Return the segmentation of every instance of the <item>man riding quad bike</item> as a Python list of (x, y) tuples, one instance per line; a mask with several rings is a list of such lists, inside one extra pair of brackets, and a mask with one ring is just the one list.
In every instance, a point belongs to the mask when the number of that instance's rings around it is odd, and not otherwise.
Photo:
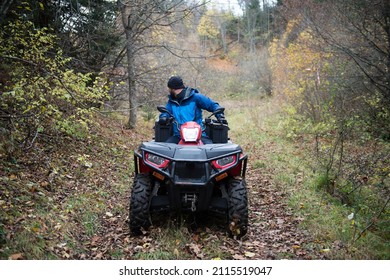
[[(240, 238), (246, 234), (248, 225), (248, 201), (245, 174), (247, 162), (247, 157), (239, 145), (231, 143), (228, 139), (228, 129), (227, 122), (221, 122), (215, 119), (215, 115), (223, 113), (224, 108), (220, 107), (218, 110), (204, 120), (205, 131), (214, 144), (203, 144), (201, 140), (202, 130), (200, 125), (195, 122), (187, 122), (180, 126), (181, 141), (177, 144), (164, 142), (172, 135), (173, 126), (178, 124), (172, 115), (170, 115), (170, 122), (165, 124), (155, 123), (155, 141), (143, 142), (134, 153), (135, 176), (132, 188), (130, 200), (129, 227), (133, 234), (140, 234), (142, 228), (146, 231), (151, 224), (151, 213), (164, 211), (191, 212), (206, 215), (209, 211), (227, 215), (228, 230), (231, 235)], [(166, 108), (159, 105), (158, 111), (170, 114)]]

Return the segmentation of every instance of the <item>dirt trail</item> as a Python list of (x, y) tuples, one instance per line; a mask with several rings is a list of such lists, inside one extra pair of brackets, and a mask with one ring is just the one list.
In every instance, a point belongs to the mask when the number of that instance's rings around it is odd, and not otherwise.
[(286, 195), (281, 191), (277, 191), (272, 180), (272, 174), (258, 174), (259, 170), (248, 171), (247, 181), (250, 188), (250, 196), (251, 200), (250, 205), (251, 230), (248, 237), (249, 244), (255, 244), (258, 246), (254, 249), (256, 254), (255, 258), (262, 259), (281, 259), (285, 258), (290, 259), (318, 259), (322, 257), (314, 253), (307, 245), (312, 242), (310, 236), (299, 228), (299, 224), (302, 219), (295, 217), (286, 204)]

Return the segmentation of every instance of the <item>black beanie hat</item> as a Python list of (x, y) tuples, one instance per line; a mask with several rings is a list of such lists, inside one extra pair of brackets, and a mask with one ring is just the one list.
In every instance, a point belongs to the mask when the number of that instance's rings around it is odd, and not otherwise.
[(172, 89), (179, 89), (184, 88), (184, 86), (182, 78), (179, 76), (172, 76), (168, 81), (167, 86)]

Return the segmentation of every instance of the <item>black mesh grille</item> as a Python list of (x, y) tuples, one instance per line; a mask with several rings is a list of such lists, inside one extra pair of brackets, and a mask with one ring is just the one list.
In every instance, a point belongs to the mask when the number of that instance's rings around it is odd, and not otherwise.
[(175, 181), (186, 182), (190, 182), (197, 183), (204, 182), (206, 179), (206, 172), (205, 165), (204, 163), (188, 162), (176, 162), (175, 169)]

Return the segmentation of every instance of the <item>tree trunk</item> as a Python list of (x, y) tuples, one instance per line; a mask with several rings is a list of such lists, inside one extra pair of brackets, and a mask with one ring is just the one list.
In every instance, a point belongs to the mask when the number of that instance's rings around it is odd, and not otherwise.
[(385, 0), (384, 1), (384, 11), (383, 9), (384, 17), (384, 27), (386, 32), (387, 38), (387, 42), (388, 46), (387, 51), (387, 59), (386, 63), (387, 71), (386, 84), (385, 82), (386, 87), (385, 92), (385, 100), (386, 98), (388, 108), (390, 108), (390, 9), (390, 5), (389, 1)]
[(128, 72), (129, 102), (129, 118), (128, 123), (127, 125), (129, 129), (135, 128), (136, 124), (137, 114), (137, 108), (136, 87), (135, 79), (134, 62), (134, 56), (132, 50), (133, 50), (131, 42), (127, 31), (126, 30), (127, 46), (126, 44), (127, 58), (127, 64), (128, 62), (127, 68)]
[(15, 0), (7, 0), (3, 1), (3, 2), (0, 7), (0, 22), (1, 24), (4, 18), (5, 18), (8, 11), (8, 10), (14, 1)]
[(134, 63), (135, 59), (133, 43), (133, 39), (132, 28), (129, 23), (129, 19), (126, 10), (126, 5), (119, 1), (118, 2), (119, 10), (121, 11), (122, 23), (125, 31), (126, 41), (126, 46), (127, 68), (128, 81), (129, 105), (129, 118), (127, 126), (129, 129), (135, 128), (136, 124), (137, 114), (137, 108), (136, 89)]

